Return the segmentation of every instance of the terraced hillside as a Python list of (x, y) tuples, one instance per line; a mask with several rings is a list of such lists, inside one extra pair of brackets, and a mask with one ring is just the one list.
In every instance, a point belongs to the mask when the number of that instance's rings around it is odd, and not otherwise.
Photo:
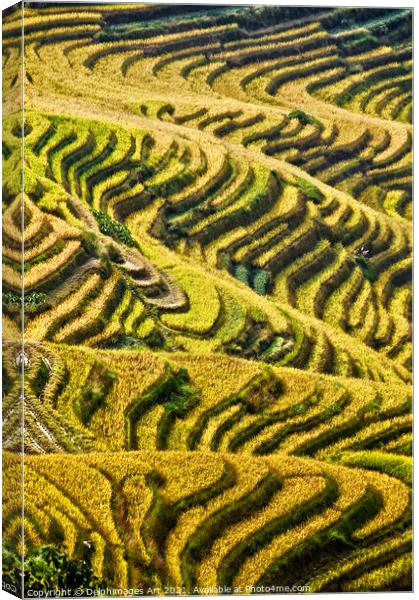
[[(87, 543), (93, 584), (157, 595), (191, 593), (253, 593), (275, 591), (398, 591), (411, 590), (411, 264), (412, 242), (411, 9), (337, 9), (130, 4), (26, 4), (24, 44), (19, 9), (3, 14), (3, 359), (4, 535), (8, 552), (31, 552), (50, 543), (74, 561), (85, 561)], [(36, 579), (31, 573), (25, 589), (49, 589), (62, 580)], [(19, 477), (24, 443), (25, 515), (22, 522)], [(18, 111), (22, 87), (25, 107)], [(6, 580), (19, 585), (8, 570)], [(15, 68), (24, 57), (24, 71)]]

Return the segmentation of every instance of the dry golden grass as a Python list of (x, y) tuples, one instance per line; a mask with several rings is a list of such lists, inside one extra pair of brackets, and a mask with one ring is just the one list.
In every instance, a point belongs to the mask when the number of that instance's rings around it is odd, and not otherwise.
[[(45, 445), (50, 454), (25, 457), (25, 540), (21, 540), (19, 464), (17, 454), (5, 453), (4, 536), (10, 542), (25, 547), (57, 541), (70, 556), (80, 556), (81, 539), (94, 541), (93, 574), (118, 587), (148, 583), (207, 588), (226, 580), (243, 588), (277, 576), (304, 579), (297, 562), (306, 565), (314, 591), (379, 591), (408, 586), (411, 561), (409, 545), (411, 411), (409, 398), (411, 374), (411, 197), (410, 61), (405, 50), (382, 45), (355, 53), (362, 31), (362, 10), (359, 30), (331, 34), (324, 16), (315, 21), (289, 23), (266, 9), (240, 9), (240, 24), (231, 13), (225, 22), (209, 11), (175, 30), (150, 4), (25, 7), (25, 185), (22, 193), (20, 115), (6, 115), (3, 140), (4, 170), (3, 264), (5, 367), (5, 428), (8, 445), (19, 425), (16, 404), (20, 360), (28, 360), (25, 388), (26, 436), (31, 453), (44, 452), (34, 432), (52, 438), (68, 426), (73, 445)], [(16, 11), (4, 19), (3, 81), (6, 113), (14, 111), (21, 87), (20, 15)], [(25, 357), (18, 357), (21, 283), (25, 283)], [(408, 36), (405, 20), (389, 25), (387, 42)], [(72, 453), (84, 436), (90, 451)], [(365, 264), (358, 258), (361, 245), (370, 251)], [(246, 25), (247, 14), (253, 14), (255, 29)], [(22, 237), (25, 272), (21, 281)], [(257, 29), (265, 20), (273, 29)]]

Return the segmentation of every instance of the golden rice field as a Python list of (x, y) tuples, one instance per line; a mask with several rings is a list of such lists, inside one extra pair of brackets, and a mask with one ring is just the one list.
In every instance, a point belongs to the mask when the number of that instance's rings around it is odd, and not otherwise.
[[(334, 8), (144, 4), (52, 4), (25, 3), (23, 41), (20, 8), (3, 10), (3, 533), (7, 555), (25, 554), (25, 592), (60, 586), (59, 566), (49, 567), (48, 575), (26, 577), (37, 548), (54, 548), (72, 564), (88, 564), (90, 587), (79, 572), (72, 575), (74, 587), (121, 589), (128, 595), (163, 595), (298, 592), (409, 591), (412, 586), (411, 473), (412, 453), (412, 9)], [(20, 593), (20, 583), (7, 571), (4, 579)], [(25, 485), (21, 495), (22, 465)]]

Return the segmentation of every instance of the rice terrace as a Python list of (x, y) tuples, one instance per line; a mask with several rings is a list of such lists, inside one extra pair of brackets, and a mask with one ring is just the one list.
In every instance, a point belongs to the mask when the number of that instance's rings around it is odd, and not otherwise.
[[(213, 5), (25, 2), (3, 12), (3, 588), (16, 593), (62, 589), (124, 590), (129, 595), (208, 594), (287, 592), (409, 591), (412, 587), (411, 471), (412, 437), (411, 297), (412, 237), (412, 9)], [(20, 553), (24, 554), (24, 591), (22, 587)], [(22, 446), (25, 491), (21, 496)]]

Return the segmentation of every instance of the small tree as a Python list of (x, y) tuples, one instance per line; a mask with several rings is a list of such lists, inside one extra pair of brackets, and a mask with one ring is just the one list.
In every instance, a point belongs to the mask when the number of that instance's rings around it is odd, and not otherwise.
[[(24, 560), (24, 579), (25, 593), (27, 590), (46, 591), (60, 589), (74, 589), (78, 588), (89, 589), (102, 588), (106, 587), (106, 583), (94, 575), (92, 569), (92, 558), (94, 547), (90, 541), (85, 542), (81, 558), (71, 558), (64, 552), (53, 545), (43, 545), (30, 548)], [(3, 542), (2, 554), (3, 558), (3, 582), (14, 585), (21, 594), (21, 573), (22, 563), (16, 553), (8, 544)]]

